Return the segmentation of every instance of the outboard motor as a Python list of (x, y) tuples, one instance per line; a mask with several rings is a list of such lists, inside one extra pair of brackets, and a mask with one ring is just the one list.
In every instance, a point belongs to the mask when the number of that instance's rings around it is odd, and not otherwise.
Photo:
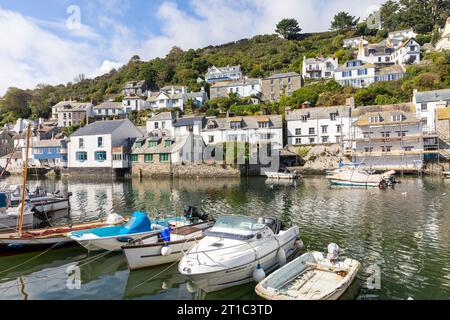
[(201, 214), (199, 213), (197, 208), (192, 206), (187, 206), (184, 211), (184, 217), (190, 221), (194, 221), (198, 220), (207, 221), (208, 219), (208, 214)]

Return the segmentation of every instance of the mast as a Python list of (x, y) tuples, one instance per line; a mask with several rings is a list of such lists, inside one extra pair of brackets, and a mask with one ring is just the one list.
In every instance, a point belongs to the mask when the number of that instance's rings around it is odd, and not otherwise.
[(31, 131), (31, 124), (29, 124), (27, 128), (26, 145), (26, 154), (24, 164), (23, 182), (22, 189), (22, 195), (20, 213), (19, 223), (18, 230), (19, 235), (21, 236), (22, 232), (23, 222), (24, 209), (25, 195), (26, 190), (27, 174), (27, 167), (29, 152), (29, 147)]

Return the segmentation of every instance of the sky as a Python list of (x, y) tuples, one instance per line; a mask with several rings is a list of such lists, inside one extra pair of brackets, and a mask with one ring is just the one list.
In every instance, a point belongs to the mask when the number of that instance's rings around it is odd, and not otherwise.
[(133, 55), (139, 55), (143, 61), (165, 56), (173, 46), (178, 46), (185, 50), (230, 42), (260, 34), (272, 34), (278, 21), (284, 18), (296, 18), (304, 32), (328, 31), (333, 15), (340, 11), (347, 11), (358, 17), (365, 18), (385, 0), (38, 0), (0, 0), (0, 96), (4, 94), (8, 87), (17, 87), (30, 90), (39, 84), (58, 84), (70, 82), (77, 76), (83, 73), (89, 78), (101, 75), (128, 62)]

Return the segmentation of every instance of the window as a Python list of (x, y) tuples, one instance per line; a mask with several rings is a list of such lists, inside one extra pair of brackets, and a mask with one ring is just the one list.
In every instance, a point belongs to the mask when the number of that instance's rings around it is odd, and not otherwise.
[(95, 152), (95, 159), (96, 161), (101, 162), (106, 161), (107, 156), (105, 151), (99, 151)]
[(315, 128), (309, 128), (309, 133), (310, 135), (314, 135), (315, 133)]
[(63, 119), (67, 119), (67, 114), (65, 112), (63, 115)]
[(87, 152), (76, 152), (76, 159), (78, 162), (82, 162), (87, 161)]
[(301, 135), (301, 128), (296, 128), (295, 131), (296, 136), (297, 135)]
[(241, 122), (237, 121), (232, 121), (230, 124), (231, 129), (240, 129), (241, 127)]
[(369, 118), (369, 122), (374, 123), (382, 122), (381, 121), (381, 117), (379, 116), (370, 116)]
[(322, 132), (323, 134), (328, 132), (328, 126), (321, 126), (322, 130)]
[(405, 137), (407, 132), (409, 131), (400, 131), (398, 132), (397, 132), (399, 137)]
[(149, 141), (148, 146), (151, 147), (156, 147), (158, 145), (158, 141)]
[(209, 137), (209, 141), (208, 139), (209, 143), (214, 143), (214, 137), (215, 136), (211, 135)]
[(326, 143), (330, 140), (328, 140), (328, 136), (323, 136), (322, 139), (322, 143)]
[(340, 125), (336, 125), (336, 129), (337, 133), (341, 133), (342, 131), (342, 126)]
[(166, 148), (171, 146), (172, 144), (172, 140), (165, 140), (164, 147), (166, 147)]
[(365, 147), (364, 149), (366, 153), (369, 153), (373, 151), (373, 147)]
[(392, 121), (394, 122), (398, 122), (402, 121), (402, 115), (393, 115), (392, 117)]
[(269, 122), (259, 122), (258, 124), (259, 128), (269, 128)]
[(103, 147), (103, 138), (102, 137), (98, 137), (98, 147)]
[(315, 138), (309, 138), (309, 143), (311, 144), (315, 143)]
[(363, 132), (363, 138), (367, 139), (370, 138), (370, 133), (368, 132)]
[(291, 83), (291, 78), (289, 77), (288, 79), (288, 83)]
[(427, 118), (423, 118), (422, 120), (421, 118), (422, 126), (426, 127), (427, 125)]
[(160, 124), (163, 126), (161, 126), (163, 130), (165, 127), (165, 122), (163, 122)]
[(134, 162), (138, 162), (138, 155), (136, 154), (132, 154), (131, 157), (131, 161)]
[(296, 138), (295, 140), (295, 144), (301, 144), (301, 138)]
[(114, 154), (112, 155), (113, 161), (121, 161), (122, 159), (122, 154)]
[(421, 111), (427, 111), (427, 103), (422, 103), (421, 106)]
[(382, 152), (391, 152), (391, 150), (392, 146), (382, 146), (381, 148)]
[(404, 149), (404, 151), (410, 152), (408, 151), (413, 151), (414, 147), (412, 146), (406, 146), (402, 148)]
[(390, 137), (390, 133), (392, 132), (381, 132), (383, 138), (389, 138)]
[(169, 154), (160, 154), (160, 158), (159, 156), (160, 162), (168, 162), (169, 160)]
[(85, 139), (81, 138), (79, 140), (79, 147), (80, 149), (84, 148), (84, 140)]
[(154, 127), (155, 125), (155, 129), (158, 129), (159, 127), (159, 123), (157, 122), (156, 121)]
[(145, 154), (144, 156), (144, 160), (146, 163), (153, 162), (153, 154)]
[(336, 120), (337, 114), (335, 113), (331, 113), (330, 115), (330, 119), (331, 121), (335, 121)]
[(142, 147), (142, 141), (139, 141), (135, 142), (135, 147), (138, 148)]
[(368, 74), (368, 70), (366, 69), (360, 69), (359, 71), (358, 69), (358, 73), (359, 77), (361, 75), (367, 75)]
[(308, 116), (306, 115), (302, 115), (301, 118), (302, 122), (307, 122), (308, 118)]

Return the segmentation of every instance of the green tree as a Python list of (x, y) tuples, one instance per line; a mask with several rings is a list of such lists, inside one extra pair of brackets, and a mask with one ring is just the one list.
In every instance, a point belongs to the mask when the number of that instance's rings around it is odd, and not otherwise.
[(27, 118), (31, 116), (31, 110), (28, 104), (31, 99), (32, 99), (32, 95), (30, 91), (16, 88), (9, 88), (3, 99), (1, 106), (2, 112), (11, 112), (18, 118)]
[(356, 17), (352, 16), (347, 12), (342, 11), (335, 15), (333, 20), (331, 23), (331, 30), (344, 31), (354, 29), (359, 21), (359, 18), (354, 18)]
[(297, 39), (302, 29), (300, 28), (297, 20), (295, 19), (282, 19), (276, 26), (276, 33), (280, 34), (282, 37), (288, 40), (292, 40)]

